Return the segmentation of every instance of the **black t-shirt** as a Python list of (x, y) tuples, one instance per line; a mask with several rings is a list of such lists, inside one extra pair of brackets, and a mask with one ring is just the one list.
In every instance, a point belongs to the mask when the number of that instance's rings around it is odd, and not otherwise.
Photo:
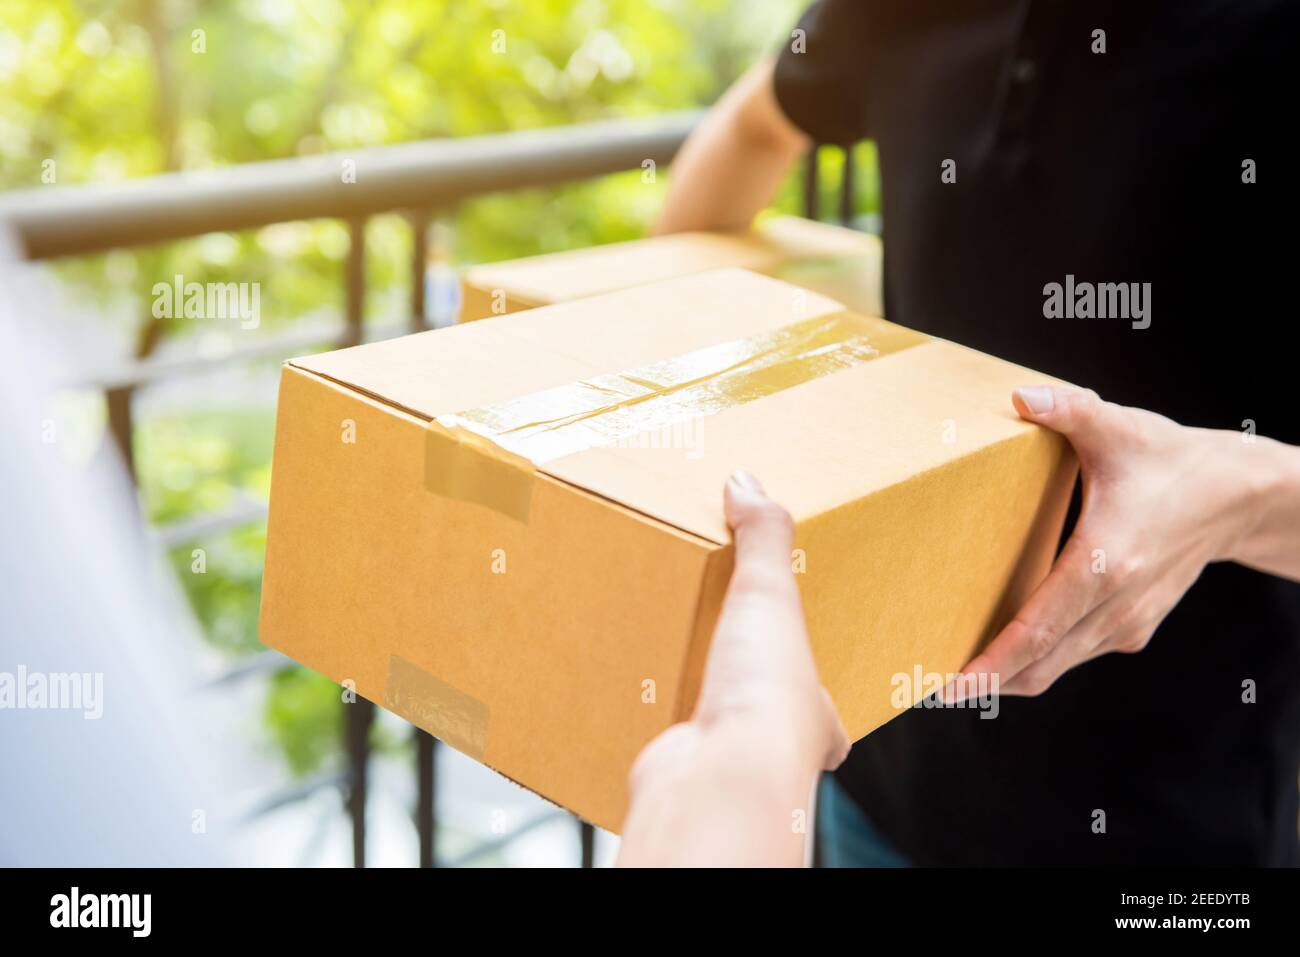
[[(1096, 389), (1106, 399), (1157, 411), (1186, 424), (1241, 431), (1251, 419), (1261, 435), (1300, 442), (1293, 304), (1295, 219), (1294, 154), (1283, 148), (1294, 116), (1298, 5), (1290, 0), (1072, 3), (1014, 0), (825, 0), (804, 14), (804, 49), (794, 40), (778, 59), (775, 94), (792, 121), (823, 143), (875, 139), (881, 162), (887, 318)], [(1139, 656), (1107, 655), (1072, 670), (1039, 698), (1003, 698), (995, 721), (961, 709), (911, 709), (858, 744), (838, 777), (900, 851), (919, 864), (1117, 863), (1299, 864), (1297, 779), (1300, 774), (1300, 585), (1222, 562), (1209, 566)], [(1148, 329), (1123, 318), (1047, 318), (1044, 286), (1076, 282), (1151, 283)], [(1106, 833), (1093, 833), (1094, 810), (1106, 811)], [(1256, 702), (1242, 701), (1247, 680), (1256, 682)], [(1251, 159), (1257, 182), (1242, 182)]]

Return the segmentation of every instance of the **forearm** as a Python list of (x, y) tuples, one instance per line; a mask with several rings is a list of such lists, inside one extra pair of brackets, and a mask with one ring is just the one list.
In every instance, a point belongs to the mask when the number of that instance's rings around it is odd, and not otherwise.
[(1300, 448), (1261, 437), (1248, 444), (1243, 443), (1243, 481), (1247, 489), (1242, 533), (1226, 557), (1255, 569), (1300, 582)]
[(784, 118), (772, 92), (773, 63), (769, 60), (756, 65), (730, 89), (700, 123), (673, 160), (667, 199), (652, 231), (657, 234), (691, 230), (746, 228), (756, 213), (768, 203), (788, 168), (807, 147), (807, 139)]
[(808, 803), (820, 768), (809, 751), (799, 752), (774, 739), (770, 728), (702, 729), (690, 723), (673, 730), (681, 736), (664, 754), (652, 755), (636, 776), (618, 860), (619, 866), (802, 866), (812, 817)]

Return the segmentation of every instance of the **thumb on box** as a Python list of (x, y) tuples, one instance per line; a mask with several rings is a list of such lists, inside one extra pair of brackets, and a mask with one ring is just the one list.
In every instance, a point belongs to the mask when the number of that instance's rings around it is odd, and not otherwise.
[(774, 563), (787, 570), (793, 545), (793, 523), (788, 511), (767, 496), (758, 480), (745, 471), (736, 471), (726, 482), (724, 490), (724, 512), (735, 542), (737, 571), (759, 563)]

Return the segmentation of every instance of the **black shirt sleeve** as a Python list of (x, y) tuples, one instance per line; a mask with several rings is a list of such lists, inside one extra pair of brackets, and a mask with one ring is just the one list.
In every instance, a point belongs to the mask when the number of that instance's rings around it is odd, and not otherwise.
[(870, 136), (869, 130), (867, 73), (871, 59), (865, 10), (869, 5), (861, 0), (819, 0), (804, 13), (796, 29), (803, 32), (788, 39), (777, 61), (774, 82), (776, 99), (790, 121), (818, 142), (845, 146)]

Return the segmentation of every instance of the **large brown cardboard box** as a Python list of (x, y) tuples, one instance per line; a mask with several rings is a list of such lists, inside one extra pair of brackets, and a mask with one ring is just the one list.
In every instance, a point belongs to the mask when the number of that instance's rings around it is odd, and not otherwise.
[(760, 221), (752, 230), (731, 232), (686, 232), (469, 267), (462, 273), (460, 321), (464, 322), (587, 297), (637, 285), (725, 267), (738, 267), (764, 273), (833, 297), (859, 313), (884, 316), (881, 292), (882, 245), (877, 237), (846, 228), (792, 216), (774, 216)]
[[(796, 519), (796, 567), (818, 669), (852, 738), (861, 737), (899, 713), (897, 675), (957, 671), (1047, 570), (1074, 474), (1073, 458), (1058, 435), (1018, 419), (1008, 397), (1014, 386), (1044, 377), (960, 346), (845, 311), (837, 302), (755, 273), (729, 268), (288, 362), (281, 379), (261, 619), (261, 640), (428, 730), (440, 739), (598, 825), (618, 831), (627, 803), (627, 771), (644, 743), (691, 712), (733, 557), (722, 509), (723, 480), (738, 467), (753, 472)], [(921, 699), (927, 689), (915, 686), (902, 705)]]

